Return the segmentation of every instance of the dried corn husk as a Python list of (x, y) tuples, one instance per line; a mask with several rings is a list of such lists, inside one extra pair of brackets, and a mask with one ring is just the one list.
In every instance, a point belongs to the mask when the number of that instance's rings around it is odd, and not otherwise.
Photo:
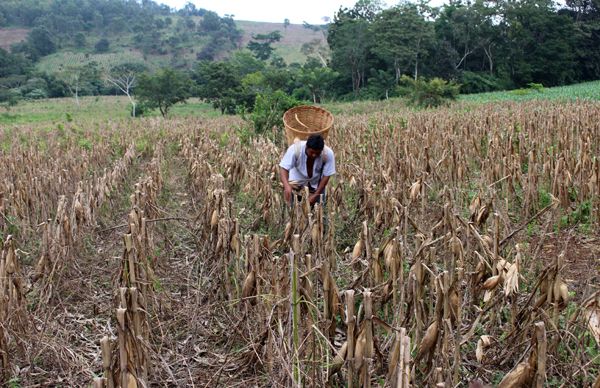
[(362, 254), (363, 249), (363, 245), (364, 245), (361, 238), (356, 243), (353, 249), (352, 254), (352, 259), (355, 260), (359, 258)]
[(424, 336), (419, 345), (417, 355), (415, 358), (415, 364), (420, 360), (427, 354), (434, 350), (435, 345), (437, 341), (439, 331), (438, 329), (439, 325), (436, 319), (434, 322), (429, 325)]
[(501, 273), (500, 275), (496, 275), (489, 278), (485, 281), (482, 287), (486, 290), (491, 290), (493, 289), (499, 284), (503, 281), (503, 276)]
[(254, 296), (255, 296), (256, 290), (256, 280), (255, 271), (251, 270), (246, 277), (244, 281), (242, 292), (242, 298), (248, 298)]
[(530, 387), (533, 381), (534, 376), (534, 372), (527, 361), (519, 364), (510, 372), (503, 378), (497, 388), (513, 388)]
[(589, 330), (592, 334), (595, 339), (596, 343), (600, 346), (600, 292), (598, 292), (595, 297), (590, 298), (588, 302), (584, 306), (584, 313), (587, 324)]
[(484, 355), (484, 349), (490, 345), (491, 343), (491, 337), (487, 335), (482, 335), (478, 341), (476, 349), (476, 357), (478, 362), (482, 362)]

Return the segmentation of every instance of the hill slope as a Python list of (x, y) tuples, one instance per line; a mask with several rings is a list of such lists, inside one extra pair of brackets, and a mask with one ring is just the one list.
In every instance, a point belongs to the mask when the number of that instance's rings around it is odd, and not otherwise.
[(322, 32), (316, 32), (306, 28), (302, 25), (296, 24), (291, 24), (286, 27), (283, 23), (273, 23), (246, 21), (236, 21), (236, 24), (243, 32), (241, 47), (245, 47), (255, 34), (265, 34), (277, 30), (281, 32), (282, 36), (281, 42), (274, 43), (275, 53), (283, 58), (288, 64), (296, 62), (302, 63), (306, 60), (306, 56), (301, 51), (302, 46), (307, 43), (317, 42), (322, 45), (327, 45), (326, 39)]
[[(69, 42), (59, 42), (59, 48), (57, 52), (40, 58), (35, 67), (39, 70), (52, 73), (57, 71), (63, 66), (75, 63), (82, 64), (96, 62), (101, 65), (115, 65), (127, 62), (142, 62), (151, 69), (167, 66), (180, 67), (191, 67), (197, 59), (197, 54), (201, 52), (210, 41), (207, 37), (197, 36), (185, 41), (180, 41), (172, 38), (176, 36), (176, 26), (180, 24), (181, 17), (173, 16), (172, 27), (167, 29), (161, 34), (168, 40), (172, 39), (173, 45), (164, 49), (164, 51), (145, 53), (135, 46), (135, 33), (131, 32), (115, 33), (108, 31), (96, 31), (85, 34), (85, 45), (81, 47), (75, 47)], [(322, 33), (309, 30), (298, 24), (291, 24), (286, 27), (283, 23), (273, 23), (246, 21), (235, 21), (236, 25), (242, 33), (237, 49), (244, 48), (255, 34), (266, 34), (273, 31), (280, 31), (282, 37), (281, 41), (274, 44), (275, 54), (283, 58), (286, 63), (303, 63), (307, 57), (302, 52), (302, 46), (307, 43), (316, 43), (326, 46), (326, 39)], [(0, 28), (0, 47), (9, 50), (12, 45), (26, 41), (30, 29), (11, 27), (9, 28)], [(97, 53), (94, 46), (102, 39), (107, 39), (110, 44), (108, 52)], [(226, 57), (231, 54), (231, 49), (217, 54), (217, 59)], [(191, 17), (196, 25), (201, 22), (202, 17)]]

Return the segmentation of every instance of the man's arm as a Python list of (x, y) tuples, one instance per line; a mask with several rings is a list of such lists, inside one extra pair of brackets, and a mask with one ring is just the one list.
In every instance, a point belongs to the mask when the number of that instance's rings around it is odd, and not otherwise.
[(290, 184), (289, 183), (289, 171), (282, 167), (279, 168), (280, 172), (280, 179), (284, 187), (284, 197), (286, 202), (291, 203), (292, 188)]
[(309, 198), (310, 203), (313, 204), (316, 202), (319, 197), (325, 190), (330, 178), (330, 176), (323, 176), (316, 190)]
[(335, 156), (333, 152), (330, 148), (326, 147), (324, 152), (327, 152), (327, 160), (323, 166), (322, 177), (320, 181), (319, 185), (316, 190), (309, 198), (311, 204), (314, 204), (319, 197), (320, 194), (324, 193), (326, 187), (329, 181), (330, 177), (336, 174), (335, 161)]
[(284, 195), (285, 201), (291, 204), (292, 192), (292, 188), (289, 182), (289, 172), (296, 164), (296, 159), (294, 150), (294, 146), (290, 146), (287, 150), (282, 159), (279, 165), (280, 179), (284, 187)]

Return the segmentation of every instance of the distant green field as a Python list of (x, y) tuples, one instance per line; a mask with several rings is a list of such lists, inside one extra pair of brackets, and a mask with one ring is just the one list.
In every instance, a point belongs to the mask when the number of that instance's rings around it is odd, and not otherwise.
[(565, 86), (546, 88), (540, 90), (528, 89), (519, 89), (515, 90), (474, 94), (462, 95), (459, 97), (459, 101), (482, 103), (505, 101), (523, 101), (536, 99), (557, 100), (574, 100), (579, 99), (596, 100), (600, 100), (600, 81), (589, 82)]
[(37, 69), (51, 74), (59, 72), (68, 66), (79, 65), (85, 65), (95, 61), (101, 69), (108, 69), (122, 63), (144, 63), (143, 55), (137, 50), (130, 51), (124, 51), (115, 53), (91, 54), (80, 52), (65, 51), (49, 55), (43, 58), (37, 65)]
[[(4, 109), (0, 110), (0, 125), (35, 123), (51, 123), (62, 122), (66, 120), (108, 119), (124, 119), (129, 117), (130, 104), (127, 98), (122, 96), (81, 97), (79, 107), (73, 98), (51, 99), (28, 101), (22, 102), (8, 111)], [(526, 89), (498, 92), (464, 95), (460, 95), (456, 104), (478, 104), (508, 101), (522, 101), (535, 99), (558, 100), (566, 100), (584, 99), (600, 101), (600, 81), (585, 83), (553, 88), (545, 88), (539, 91)], [(388, 100), (379, 101), (326, 102), (322, 105), (334, 114), (367, 114), (384, 111), (392, 112), (407, 106), (404, 98), (392, 98)], [(206, 117), (217, 117), (221, 113), (217, 110), (213, 109), (211, 105), (191, 98), (186, 104), (176, 104), (169, 114), (173, 117), (191, 116)], [(149, 114), (153, 116), (159, 116), (158, 110)]]
[[(78, 122), (90, 119), (110, 120), (128, 118), (130, 106), (127, 98), (120, 96), (101, 96), (97, 97), (80, 97), (80, 105), (77, 106), (74, 98), (50, 99), (30, 101), (19, 104), (8, 111), (0, 109), (0, 125), (39, 123), (58, 123), (70, 120)], [(219, 110), (214, 110), (210, 104), (204, 103), (196, 99), (191, 99), (185, 104), (177, 104), (169, 111), (169, 116), (174, 117), (190, 116), (207, 117), (215, 117), (220, 115)], [(146, 116), (160, 116), (159, 112), (155, 111)]]

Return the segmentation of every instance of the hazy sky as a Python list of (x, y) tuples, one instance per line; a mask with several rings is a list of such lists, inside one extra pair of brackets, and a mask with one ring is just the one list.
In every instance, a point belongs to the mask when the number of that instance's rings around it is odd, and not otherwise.
[[(300, 24), (304, 21), (313, 24), (323, 23), (321, 18), (325, 16), (332, 18), (334, 14), (341, 6), (348, 7), (353, 7), (357, 0), (295, 0), (291, 1), (287, 0), (189, 0), (196, 5), (197, 8), (202, 8), (216, 12), (221, 16), (228, 14), (234, 14), (234, 19), (241, 20), (246, 20), (272, 22), (277, 22), (282, 23), (286, 17), (291, 23)], [(188, 0), (155, 0), (159, 3), (163, 3), (178, 9), (183, 7), (188, 1)]]

